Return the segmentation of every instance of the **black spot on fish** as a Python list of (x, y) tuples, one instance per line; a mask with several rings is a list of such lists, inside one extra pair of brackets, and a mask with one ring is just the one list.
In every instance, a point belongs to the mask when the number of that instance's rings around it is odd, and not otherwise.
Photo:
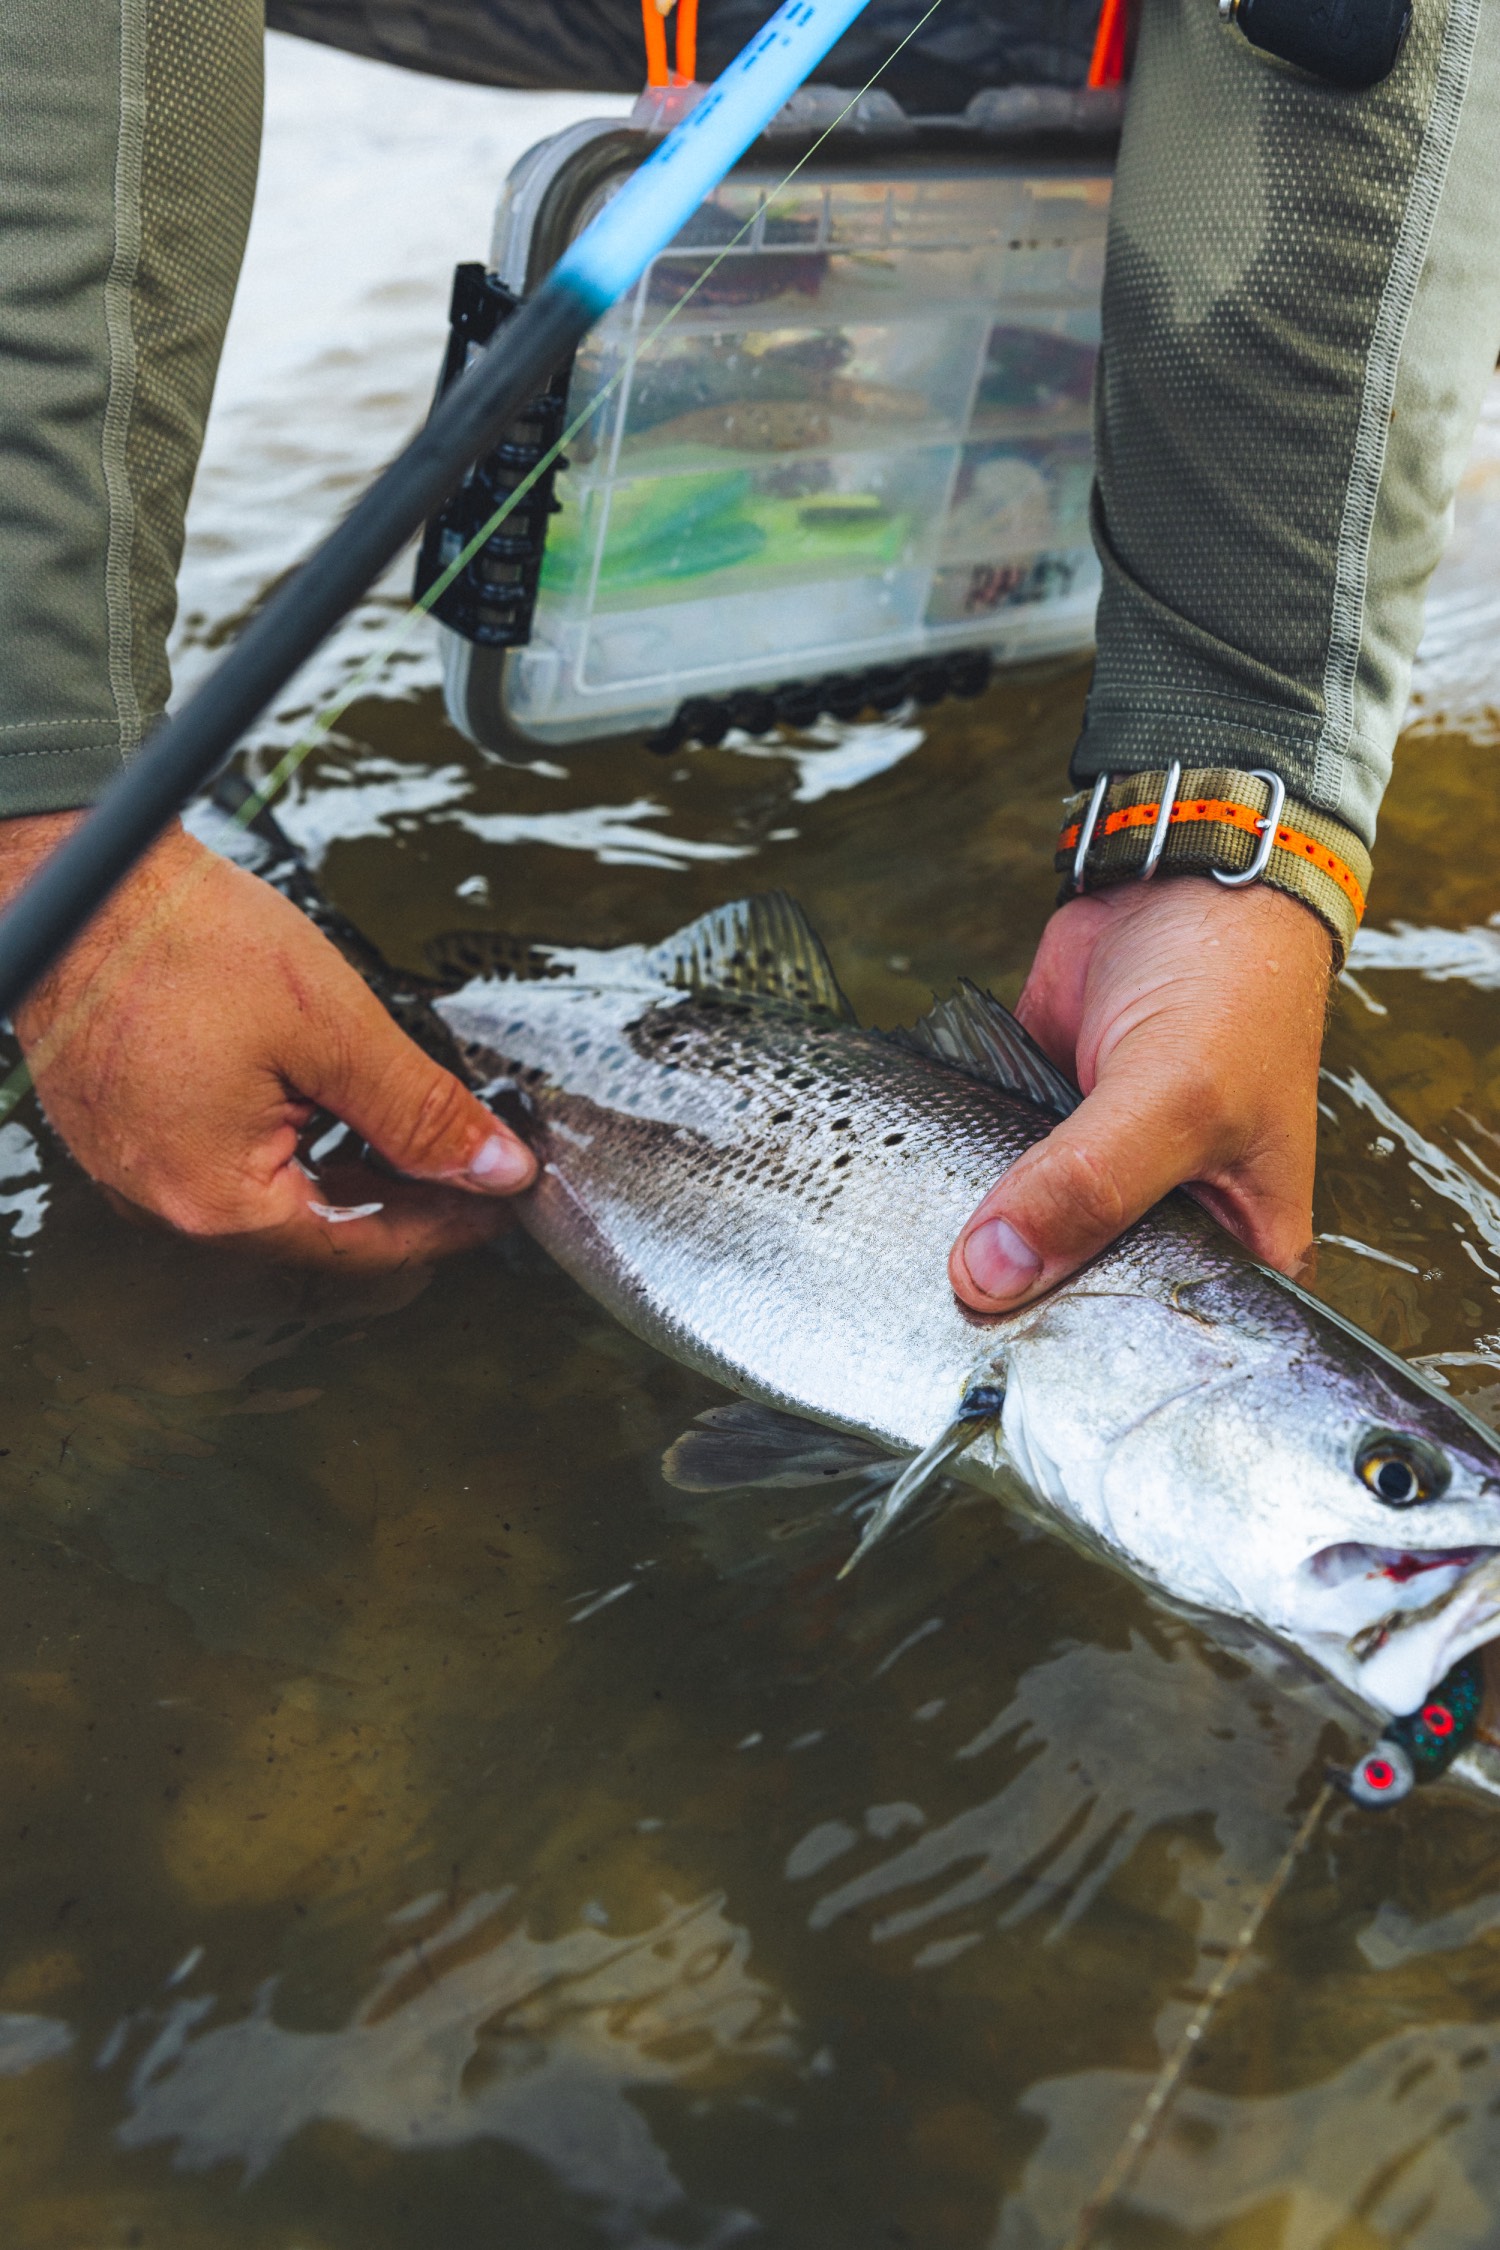
[(795, 1113), (788, 1109), (773, 1113), (769, 1121), (774, 1126), (784, 1125), (792, 1121)]
[(884, 1139), (884, 1145), (891, 1147), (900, 1145), (906, 1137), (903, 1132), (898, 1131), (886, 1135)]
[(853, 1151), (848, 1151), (834, 1159), (834, 1169), (841, 1169), (849, 1165), (853, 1159)]

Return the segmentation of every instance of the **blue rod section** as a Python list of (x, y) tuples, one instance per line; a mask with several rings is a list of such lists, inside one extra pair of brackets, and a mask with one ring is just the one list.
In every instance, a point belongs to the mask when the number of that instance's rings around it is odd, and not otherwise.
[(648, 160), (633, 175), (558, 261), (553, 278), (575, 287), (599, 314), (623, 294), (673, 238), (866, 6), (868, 0), (787, 0)]

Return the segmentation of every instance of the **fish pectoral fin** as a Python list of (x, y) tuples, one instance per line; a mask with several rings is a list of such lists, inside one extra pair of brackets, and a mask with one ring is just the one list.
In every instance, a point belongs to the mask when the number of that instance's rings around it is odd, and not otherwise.
[(943, 1471), (985, 1431), (1000, 1429), (1005, 1396), (1003, 1383), (988, 1380), (969, 1385), (957, 1416), (942, 1433), (908, 1461), (868, 1517), (856, 1547), (837, 1575), (845, 1578), (921, 1492), (944, 1480)]
[(974, 1424), (967, 1422), (950, 1427), (942, 1436), (909, 1461), (870, 1514), (855, 1548), (837, 1574), (840, 1579), (845, 1578), (921, 1492), (938, 1479), (947, 1465), (977, 1435)]
[(680, 1491), (704, 1493), (749, 1487), (794, 1488), (835, 1482), (868, 1473), (889, 1461), (877, 1446), (744, 1399), (706, 1410), (666, 1451), (661, 1469), (667, 1483)]
[(778, 1000), (810, 1012), (855, 1022), (854, 1011), (840, 988), (823, 945), (797, 903), (784, 893), (773, 892), (731, 902), (707, 913), (649, 950), (645, 963), (663, 982), (690, 991), (741, 992)]
[(1003, 1004), (965, 978), (951, 996), (937, 1003), (913, 1028), (887, 1034), (896, 1044), (933, 1057), (1063, 1117), (1071, 1113), (1082, 1099), (1079, 1091)]

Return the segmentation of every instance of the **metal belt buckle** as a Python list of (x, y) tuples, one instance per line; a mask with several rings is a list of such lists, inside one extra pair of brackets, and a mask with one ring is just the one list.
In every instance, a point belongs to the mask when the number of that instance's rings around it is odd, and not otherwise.
[(1265, 769), (1247, 769), (1253, 778), (1263, 779), (1271, 789), (1271, 803), (1259, 822), (1261, 840), (1249, 867), (1238, 874), (1226, 874), (1217, 869), (1211, 870), (1216, 880), (1227, 887), (1244, 887), (1262, 878), (1268, 866), (1287, 792), (1284, 782), (1279, 775)]
[(1106, 771), (1098, 775), (1081, 828), (1073, 862), (1071, 880), (1075, 895), (1083, 893), (1087, 855), (1091, 846), (1098, 817), (1111, 781), (1111, 775)]
[[(1182, 768), (1180, 761), (1173, 761), (1168, 771), (1146, 858), (1139, 871), (1138, 880), (1149, 881), (1155, 874), (1162, 857), (1181, 778)], [(1075, 895), (1083, 891), (1087, 856), (1091, 847), (1099, 815), (1113, 776), (1106, 771), (1097, 778), (1084, 819), (1074, 857), (1071, 880)]]
[[(1267, 769), (1246, 769), (1250, 777), (1264, 780), (1272, 794), (1266, 813), (1257, 819), (1258, 845), (1249, 868), (1231, 875), (1216, 868), (1208, 870), (1225, 887), (1245, 887), (1265, 877), (1287, 793), (1283, 778)], [(1161, 862), (1182, 777), (1182, 762), (1174, 760), (1167, 772), (1145, 860), (1138, 872), (1139, 881), (1152, 880)], [(1080, 829), (1071, 872), (1071, 888), (1076, 896), (1084, 891), (1087, 859), (1113, 775), (1106, 771), (1097, 777)]]
[(1139, 872), (1139, 881), (1148, 882), (1155, 875), (1162, 856), (1182, 774), (1181, 761), (1174, 760), (1168, 770), (1146, 859)]

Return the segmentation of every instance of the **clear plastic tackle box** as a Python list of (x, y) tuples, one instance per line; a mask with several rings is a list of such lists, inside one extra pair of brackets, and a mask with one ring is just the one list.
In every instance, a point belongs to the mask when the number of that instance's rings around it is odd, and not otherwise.
[[(561, 419), (569, 431), (524, 646), (486, 647), (441, 626), (449, 710), (476, 739), (564, 743), (666, 725), (690, 699), (722, 697), (820, 680), (967, 650), (1004, 664), (1088, 647), (1099, 581), (1087, 523), (1092, 464), (1090, 409), (1111, 169), (1109, 150), (1006, 150), (1005, 141), (951, 129), (941, 136), (840, 136), (793, 177), (773, 143), (738, 168), (578, 350)], [(572, 128), (523, 157), (501, 198), (491, 259), (494, 272), (517, 296), (527, 290), (651, 145), (642, 134), (599, 123)]]

